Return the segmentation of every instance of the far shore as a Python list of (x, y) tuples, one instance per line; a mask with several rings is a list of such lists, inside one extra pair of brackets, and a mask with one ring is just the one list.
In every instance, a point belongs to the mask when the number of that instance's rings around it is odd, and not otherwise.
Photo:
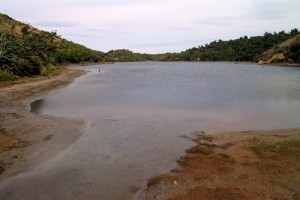
[(293, 63), (284, 62), (280, 63), (262, 63), (264, 64), (255, 63), (256, 65), (263, 66), (272, 66), (287, 67), (300, 67), (300, 64), (298, 63)]

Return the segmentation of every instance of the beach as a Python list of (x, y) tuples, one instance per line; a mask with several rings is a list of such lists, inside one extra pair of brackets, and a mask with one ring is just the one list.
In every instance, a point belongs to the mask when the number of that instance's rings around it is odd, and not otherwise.
[(197, 145), (187, 150), (187, 154), (178, 161), (179, 167), (166, 174), (159, 175), (149, 180), (148, 185), (147, 199), (189, 200), (203, 200), (207, 199), (214, 200), (228, 199), (232, 200), (247, 199), (300, 199), (300, 129), (289, 129), (287, 130), (253, 131), (227, 132), (208, 135), (202, 132), (195, 133), (196, 137), (195, 142)]
[(0, 181), (17, 174), (21, 172), (28, 171), (33, 168), (54, 157), (76, 141), (84, 132), (85, 122), (81, 120), (77, 120), (34, 114), (30, 112), (29, 106), (31, 102), (65, 86), (72, 82), (75, 78), (86, 73), (78, 70), (65, 70), (62, 74), (52, 77), (45, 77), (27, 78), (23, 79), (16, 84), (11, 83), (0, 88), (0, 97), (1, 101), (0, 114)]

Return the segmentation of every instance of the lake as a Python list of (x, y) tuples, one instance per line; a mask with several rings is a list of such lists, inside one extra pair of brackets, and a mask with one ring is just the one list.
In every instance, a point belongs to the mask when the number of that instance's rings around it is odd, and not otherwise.
[(107, 65), (76, 67), (90, 72), (86, 75), (77, 79), (73, 83), (66, 87), (32, 103), (31, 108), (32, 112), (57, 116), (82, 119), (88, 122), (88, 127), (85, 133), (77, 142), (39, 171), (31, 176), (26, 176), (27, 181), (33, 179), (29, 187), (24, 185), (22, 178), (13, 185), (18, 192), (29, 193), (22, 199), (42, 199), (39, 195), (43, 191), (43, 199), (136, 199), (140, 198), (144, 191), (147, 179), (152, 176), (167, 172), (177, 166), (176, 162), (192, 144), (195, 131), (204, 131), (208, 133), (217, 133), (223, 131), (280, 129), (300, 127), (300, 68), (264, 66), (258, 66), (240, 63), (220, 62), (139, 62), (137, 63), (119, 63)]

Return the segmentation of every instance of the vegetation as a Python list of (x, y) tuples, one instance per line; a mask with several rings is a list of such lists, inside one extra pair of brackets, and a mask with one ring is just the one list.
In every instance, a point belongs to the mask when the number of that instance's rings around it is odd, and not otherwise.
[(47, 32), (38, 30), (27, 24), (21, 23), (14, 20), (8, 16), (0, 13), (0, 81), (10, 80), (16, 76), (26, 76), (53, 73), (53, 65), (84, 62), (97, 62), (102, 61), (104, 57), (104, 53), (92, 50), (81, 45), (63, 39), (54, 32)]
[(16, 78), (15, 76), (10, 73), (6, 72), (4, 72), (0, 71), (0, 82), (4, 81), (13, 80)]
[[(195, 47), (182, 52), (178, 54), (178, 59), (185, 61), (257, 61), (260, 55), (274, 46), (287, 40), (299, 34), (299, 30), (295, 28), (289, 32), (282, 31), (278, 33), (270, 33), (266, 32), (263, 36), (256, 36), (248, 38), (249, 37), (245, 36), (235, 40), (224, 41), (220, 40), (212, 42), (203, 46)], [(298, 49), (297, 46), (292, 48)]]
[(159, 176), (155, 176), (149, 179), (147, 183), (147, 187), (149, 188), (153, 187), (157, 185), (166, 178), (166, 175), (157, 175)]
[(245, 166), (250, 166), (255, 167), (262, 173), (268, 174), (273, 172), (277, 173), (287, 173), (285, 172), (293, 173), (300, 170), (300, 166), (299, 162), (300, 154), (300, 145), (299, 134), (297, 138), (291, 139), (278, 141), (276, 142), (266, 141), (262, 139), (254, 138), (248, 141), (248, 148), (254, 152), (258, 159), (258, 160), (251, 162), (247, 161), (241, 164)]
[[(288, 32), (282, 31), (278, 33), (270, 33), (266, 32), (263, 36), (257, 36), (251, 37), (245, 36), (238, 39), (233, 40), (225, 41), (220, 40), (211, 42), (211, 43), (196, 47), (177, 53), (151, 54), (139, 54), (133, 53), (127, 50), (119, 51), (118, 52), (112, 51), (108, 53), (117, 54), (114, 60), (111, 56), (110, 59), (106, 59), (106, 61), (129, 61), (127, 55), (131, 53), (131, 57), (130, 61), (138, 61), (144, 60), (155, 61), (258, 61), (262, 59), (262, 54), (271, 48), (278, 46), (282, 43), (289, 44), (285, 45), (284, 49), (276, 47), (277, 51), (281, 51), (285, 53), (285, 61), (294, 62), (299, 63), (300, 57), (300, 44), (296, 42), (286, 42), (290, 40), (295, 41), (297, 40), (293, 39), (299, 37), (300, 31), (296, 28)], [(117, 59), (122, 58), (124, 59)]]
[[(180, 166), (167, 174), (158, 178), (159, 180), (155, 187), (148, 187), (147, 196), (149, 199), (153, 199), (162, 194), (164, 199), (268, 199), (266, 198), (275, 199), (299, 199), (300, 155), (300, 133), (298, 128), (291, 130), (270, 131), (254, 132), (256, 131), (233, 133), (226, 133), (219, 135), (215, 135), (212, 143), (205, 140), (197, 141), (197, 146), (190, 148), (185, 156), (181, 158), (178, 162)], [(221, 148), (230, 143), (234, 144), (228, 148)], [(210, 145), (206, 148), (208, 142)]]
[(71, 63), (90, 62), (98, 62), (103, 61), (104, 55), (104, 53), (99, 51), (92, 50), (86, 47), (64, 39), (61, 39), (56, 45), (56, 51), (55, 51), (53, 56), (55, 61), (59, 63), (59, 64), (66, 63)]
[(274, 143), (273, 144), (271, 143), (266, 142), (257, 138), (253, 138), (248, 142), (251, 144), (250, 149), (258, 155), (262, 156), (263, 155), (276, 155), (280, 154), (286, 156), (297, 156), (294, 154), (296, 154), (300, 155), (299, 153), (300, 147), (300, 140), (286, 140)]
[(141, 55), (143, 54), (133, 53), (132, 51), (124, 49), (119, 49), (121, 50), (112, 50), (106, 53), (104, 59), (107, 62), (128, 62), (141, 61), (145, 61), (146, 59)]
[(141, 55), (147, 60), (152, 61), (181, 61), (179, 57), (182, 54), (180, 53), (173, 53), (167, 52), (169, 53), (157, 54), (145, 54)]
[(197, 137), (197, 142), (200, 143), (203, 141), (212, 142), (213, 141), (213, 137), (209, 135), (205, 134), (206, 133), (202, 131), (200, 132), (196, 132), (195, 134)]
[(299, 63), (300, 63), (300, 34), (296, 36), (290, 39), (289, 39), (282, 43), (277, 45), (265, 52), (261, 55), (259, 56), (258, 60), (260, 60), (266, 63), (286, 62)]
[(296, 44), (292, 44), (290, 48), (290, 50), (291, 51), (287, 52), (287, 56), (291, 59), (292, 59), (293, 62), (300, 63), (300, 44), (298, 43)]
[(25, 31), (21, 38), (15, 36), (5, 32), (0, 34), (0, 71), (10, 72), (10, 73), (18, 76), (35, 75), (39, 74), (41, 66), (47, 65), (50, 61), (51, 56), (55, 49), (55, 47), (53, 44), (54, 37), (50, 34), (45, 32), (29, 34)]

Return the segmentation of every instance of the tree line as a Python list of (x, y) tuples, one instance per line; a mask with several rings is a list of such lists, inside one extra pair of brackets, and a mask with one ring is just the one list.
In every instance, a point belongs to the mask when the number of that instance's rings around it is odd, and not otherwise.
[(241, 37), (238, 39), (226, 41), (220, 40), (211, 42), (211, 43), (189, 49), (178, 54), (174, 54), (168, 59), (172, 59), (184, 61), (257, 61), (262, 53), (268, 50), (274, 46), (279, 44), (299, 34), (299, 30), (296, 28), (288, 32), (283, 31), (279, 32), (270, 33), (266, 32), (263, 36), (254, 36), (249, 38), (248, 36)]

